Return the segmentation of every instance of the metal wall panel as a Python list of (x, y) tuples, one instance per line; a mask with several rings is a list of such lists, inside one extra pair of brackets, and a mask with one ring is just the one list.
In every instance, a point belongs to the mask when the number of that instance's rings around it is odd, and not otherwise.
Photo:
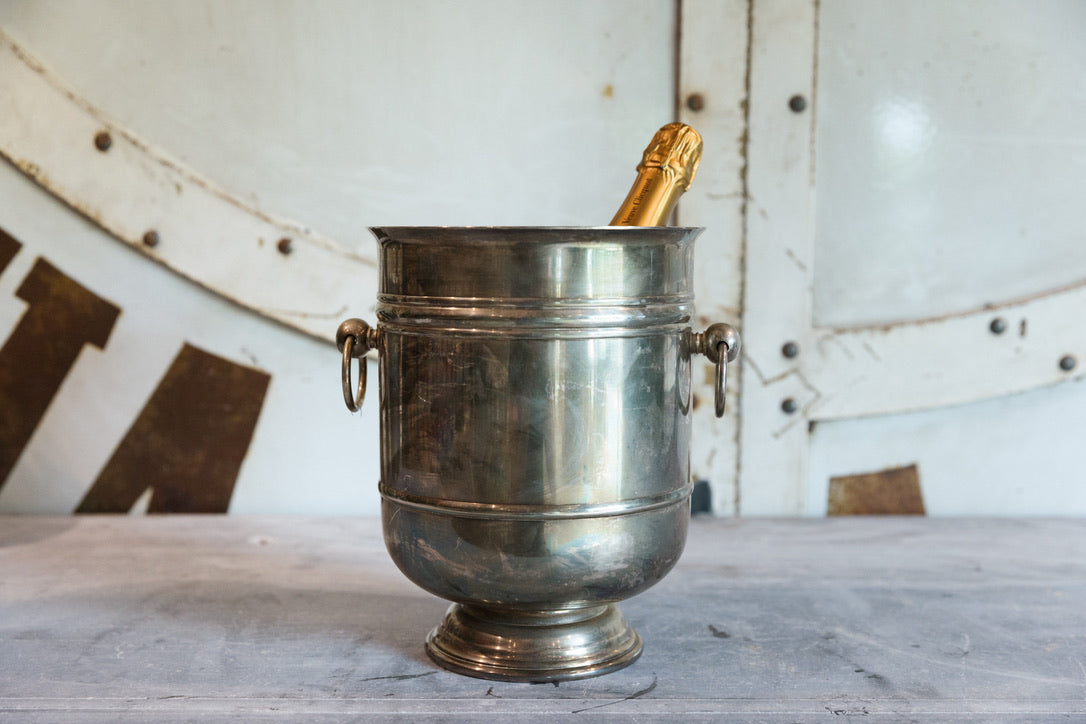
[[(375, 2), (13, 2), (0, 5), (3, 59), (0, 65), (2, 148), (12, 165), (0, 165), (0, 225), (23, 246), (0, 276), (0, 340), (9, 338), (26, 313), (16, 291), (36, 259), (46, 259), (82, 287), (122, 309), (107, 345), (82, 349), (0, 490), (0, 511), (65, 513), (75, 509), (125, 440), (153, 439), (145, 416), (185, 345), (234, 365), (271, 376), (252, 438), (232, 489), (229, 511), (275, 513), (374, 513), (377, 509), (376, 395), (353, 420), (339, 394), (339, 354), (327, 343), (344, 316), (371, 316), (376, 292), (375, 245), (365, 227), (382, 224), (605, 224), (633, 181), (640, 152), (654, 131), (674, 116), (675, 4), (669, 0), (633, 3)], [(93, 140), (104, 129), (112, 134), (105, 151)], [(75, 214), (76, 210), (118, 237), (112, 239)], [(149, 493), (136, 502), (136, 511), (155, 506)], [(289, 255), (278, 250), (283, 237), (292, 239)], [(145, 243), (149, 230), (157, 231), (157, 245)], [(165, 477), (148, 470), (148, 486)]]
[(819, 31), (814, 290), (813, 319), (819, 326), (846, 326), (939, 316), (1046, 291), (1086, 279), (1085, 233), (1075, 218), (1082, 203), (1079, 185), (1086, 176), (1086, 89), (1085, 4), (1074, 0), (1048, 0), (1033, 3), (976, 1), (891, 3), (836, 0), (821, 5)]
[[(43, 259), (78, 286), (121, 310), (104, 345), (84, 344), (0, 490), (0, 511), (67, 512), (75, 509), (154, 398), (185, 346), (270, 378), (228, 508), (240, 512), (375, 512), (377, 435), (375, 404), (353, 421), (339, 405), (338, 356), (327, 343), (342, 316), (371, 316), (377, 274), (367, 226), (381, 224), (603, 224), (632, 181), (637, 155), (653, 131), (676, 114), (703, 132), (707, 150), (697, 182), (680, 209), (680, 223), (707, 226), (697, 251), (698, 322), (729, 321), (744, 332), (744, 356), (722, 421), (703, 403), (695, 409), (692, 470), (711, 483), (716, 514), (825, 515), (830, 479), (917, 479), (928, 514), (1084, 513), (1077, 453), (1086, 342), (1077, 319), (1086, 295), (1077, 194), (1085, 178), (1083, 4), (1069, 0), (973, 3), (746, 0), (564, 3), (134, 2), (13, 2), (0, 5), (3, 151), (13, 164), (0, 167), (0, 225), (19, 246), (0, 274), (0, 338), (9, 341), (32, 314), (18, 290)], [(695, 369), (695, 397), (708, 401), (712, 385)], [(94, 146), (99, 131), (112, 131), (109, 151)]]
[[(825, 515), (831, 478), (905, 479), (897, 471), (915, 468), (929, 514), (1083, 513), (1074, 431), (1084, 423), (1077, 411), (1086, 340), (1078, 320), (1086, 294), (1083, 236), (1073, 197), (1086, 175), (1085, 137), (1075, 120), (1084, 103), (1086, 57), (1076, 39), (1084, 21), (1081, 2), (1007, 3), (782, 2), (753, 2), (750, 119), (751, 159), (744, 309), (746, 383), (742, 391), (741, 513)], [(782, 111), (789, 93), (806, 101), (792, 105), (792, 121)]]

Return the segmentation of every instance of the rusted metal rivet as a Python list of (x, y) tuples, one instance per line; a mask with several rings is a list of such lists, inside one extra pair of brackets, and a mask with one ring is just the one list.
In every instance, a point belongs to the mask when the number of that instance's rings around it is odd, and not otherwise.
[(796, 113), (802, 113), (807, 107), (807, 100), (803, 95), (795, 94), (789, 100), (788, 105), (791, 110)]
[(992, 319), (989, 326), (990, 331), (994, 334), (999, 335), (1003, 334), (1007, 327), (1006, 322), (1002, 317), (997, 317)]
[(293, 252), (292, 239), (284, 237), (277, 242), (277, 248), (280, 253), (284, 255), (289, 255)]
[(1077, 361), (1075, 357), (1070, 355), (1066, 355), (1060, 359), (1059, 364), (1060, 369), (1064, 371), (1071, 371), (1076, 367)]
[(799, 347), (797, 343), (793, 341), (789, 341), (782, 345), (781, 352), (784, 357), (791, 359), (797, 357), (799, 353)]
[(156, 230), (149, 230), (143, 235), (142, 240), (143, 244), (148, 247), (155, 247), (159, 244), (160, 238)]
[(691, 93), (686, 100), (686, 104), (689, 110), (696, 112), (703, 110), (705, 106), (705, 101), (704, 96), (700, 93)]
[(94, 138), (94, 144), (97, 149), (102, 152), (105, 152), (109, 150), (112, 144), (112, 139), (110, 133), (106, 131), (99, 131)]
[(798, 404), (794, 398), (789, 397), (783, 400), (780, 406), (782, 411), (788, 414), (794, 414), (798, 409)]

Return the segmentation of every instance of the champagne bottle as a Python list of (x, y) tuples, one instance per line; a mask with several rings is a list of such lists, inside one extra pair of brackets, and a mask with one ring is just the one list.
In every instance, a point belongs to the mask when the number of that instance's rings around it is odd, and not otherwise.
[(644, 152), (641, 163), (637, 166), (638, 176), (625, 200), (611, 221), (611, 226), (665, 226), (677, 201), (693, 180), (701, 157), (703, 144), (700, 136), (692, 127), (676, 122), (665, 125), (659, 129)]

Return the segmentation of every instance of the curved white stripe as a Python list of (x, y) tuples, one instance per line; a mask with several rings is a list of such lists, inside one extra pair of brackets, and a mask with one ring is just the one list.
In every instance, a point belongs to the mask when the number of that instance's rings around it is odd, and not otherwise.
[[(1086, 375), (1086, 341), (1081, 316), (1086, 307), (1086, 281), (1030, 297), (966, 313), (889, 325), (842, 329), (813, 329), (813, 348), (802, 373), (817, 395), (807, 409), (809, 419), (831, 419), (909, 411), (970, 402), (1017, 393)], [(1006, 330), (995, 335), (989, 326), (996, 317), (1003, 320)], [(1069, 355), (1077, 362), (1069, 372), (1060, 368), (1060, 360)]]
[[(0, 153), (51, 193), (122, 241), (196, 283), (251, 310), (313, 336), (331, 340), (341, 317), (364, 314), (373, 308), (376, 294), (376, 258), (360, 255), (293, 222), (278, 219), (252, 207), (152, 147), (67, 88), (39, 62), (0, 31)], [(112, 142), (107, 151), (97, 150), (93, 139), (101, 131), (109, 132)], [(158, 234), (159, 243), (152, 248), (143, 243), (144, 234), (152, 229)], [(278, 250), (279, 239), (291, 239), (289, 255)]]

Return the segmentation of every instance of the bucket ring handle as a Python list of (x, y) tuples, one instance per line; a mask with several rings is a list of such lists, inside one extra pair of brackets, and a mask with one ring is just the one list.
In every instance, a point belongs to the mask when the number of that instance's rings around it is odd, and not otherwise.
[[(367, 382), (367, 366), (364, 358), (367, 352), (374, 346), (376, 330), (361, 319), (351, 318), (341, 323), (336, 333), (336, 345), (342, 353), (342, 389), (346, 406), (352, 412), (359, 412), (364, 400)], [(352, 384), (351, 363), (352, 358), (358, 358), (358, 381), (357, 388)]]
[(715, 363), (715, 413), (718, 418), (723, 417), (725, 409), (725, 397), (727, 378), (727, 365), (739, 356), (741, 341), (737, 330), (730, 325), (722, 323), (711, 324), (703, 333), (696, 335), (696, 351), (702, 353), (711, 361)]

